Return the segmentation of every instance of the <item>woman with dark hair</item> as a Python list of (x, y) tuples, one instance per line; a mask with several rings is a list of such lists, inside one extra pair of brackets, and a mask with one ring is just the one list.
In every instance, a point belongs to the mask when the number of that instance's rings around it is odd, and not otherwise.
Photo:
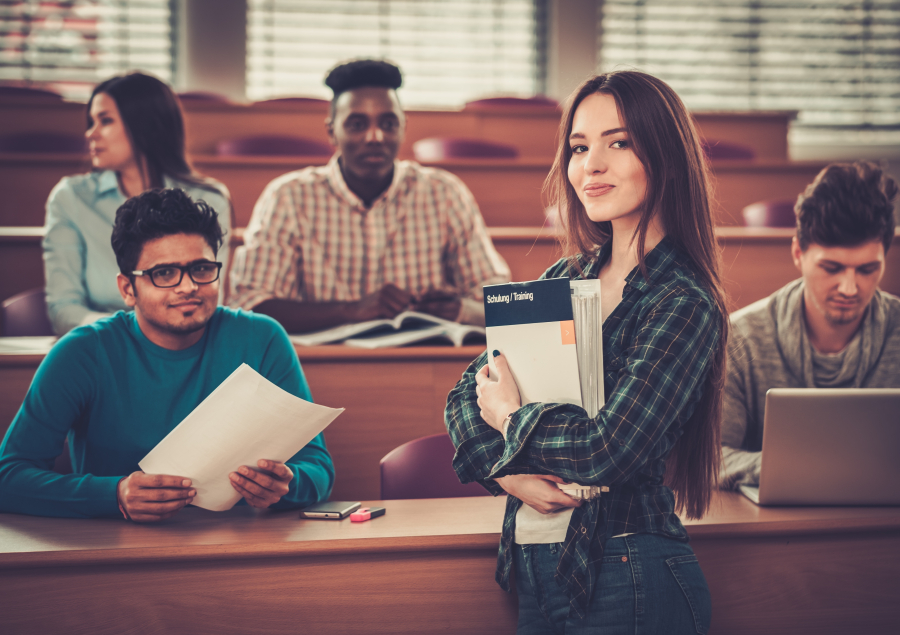
[[(709, 591), (676, 510), (696, 519), (707, 510), (719, 467), (719, 440), (727, 317), (711, 214), (708, 169), (694, 126), (680, 99), (664, 82), (640, 72), (626, 71), (597, 75), (584, 82), (570, 98), (560, 128), (560, 145), (547, 185), (563, 221), (568, 256), (550, 268), (544, 278), (600, 279), (606, 403), (595, 418), (576, 405), (549, 403), (521, 404), (518, 389), (501, 351), (492, 351), (498, 372), (489, 377), (486, 353), (473, 362), (447, 399), (446, 424), (457, 449), (453, 465), (463, 482), (478, 481), (495, 494), (508, 492), (497, 574), (501, 586), (508, 589), (513, 562), (519, 599), (519, 633), (705, 633), (712, 615)], [(610, 488), (597, 499), (573, 500), (556, 486), (564, 481)]]
[[(219, 221), (225, 233), (230, 229), (232, 212), (229, 194), (224, 185), (195, 173), (186, 160), (183, 117), (177, 98), (167, 85), (153, 77), (138, 72), (109, 79), (96, 86), (88, 103), (86, 132), (93, 169), (91, 173), (65, 177), (52, 190), (46, 205), (45, 236), (43, 242), (48, 313), (54, 329), (58, 335), (126, 307), (116, 287), (117, 267), (110, 240), (116, 209), (128, 199), (149, 189), (181, 188), (196, 200), (203, 200), (219, 213)], [(227, 264), (227, 245), (220, 259)]]

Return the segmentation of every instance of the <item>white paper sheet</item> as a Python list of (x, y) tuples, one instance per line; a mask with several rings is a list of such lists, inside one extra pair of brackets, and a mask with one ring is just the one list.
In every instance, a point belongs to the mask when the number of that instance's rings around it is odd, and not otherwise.
[(215, 512), (229, 509), (242, 498), (232, 486), (228, 475), (242, 465), (254, 467), (260, 458), (284, 462), (301, 449), (344, 411), (310, 403), (286, 392), (266, 379), (247, 365), (243, 363), (205, 399), (138, 464), (145, 473), (174, 475), (190, 478), (197, 493), (192, 504)]
[(17, 337), (0, 337), (0, 354), (18, 355), (35, 354), (47, 354), (58, 339), (54, 336), (19, 336)]

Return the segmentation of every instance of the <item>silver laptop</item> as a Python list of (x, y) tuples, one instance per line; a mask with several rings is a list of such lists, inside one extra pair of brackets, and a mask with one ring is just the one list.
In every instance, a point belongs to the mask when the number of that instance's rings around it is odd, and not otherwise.
[(742, 486), (741, 491), (759, 505), (900, 505), (900, 389), (772, 389), (767, 391), (759, 488)]

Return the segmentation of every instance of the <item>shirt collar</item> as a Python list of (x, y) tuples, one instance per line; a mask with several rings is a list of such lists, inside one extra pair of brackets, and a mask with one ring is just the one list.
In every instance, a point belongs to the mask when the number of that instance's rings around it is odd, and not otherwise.
[[(626, 284), (641, 291), (645, 291), (655, 283), (677, 263), (678, 253), (670, 239), (665, 235), (660, 242), (645, 256), (644, 261), (647, 272), (647, 280), (643, 277), (640, 266), (635, 267), (626, 278)], [(597, 278), (602, 267), (611, 255), (612, 243), (611, 238), (601, 246), (597, 253), (597, 257), (590, 262), (584, 270), (584, 278)]]
[[(112, 192), (119, 192), (119, 184), (116, 172), (112, 170), (105, 170), (98, 173), (96, 177), (97, 189), (97, 195), (102, 196)], [(169, 189), (176, 187), (182, 187), (184, 186), (167, 175), (163, 175), (163, 187)]]
[[(348, 203), (359, 210), (364, 212), (371, 208), (366, 208), (362, 200), (349, 187), (344, 179), (339, 162), (340, 153), (336, 152), (331, 158), (326, 167), (326, 175), (334, 191)], [(388, 188), (372, 202), (372, 207), (381, 201), (390, 200), (396, 192), (407, 171), (407, 162), (395, 160), (392, 181)]]
[(640, 266), (635, 267), (626, 278), (626, 284), (640, 291), (644, 291), (655, 284), (662, 276), (671, 270), (676, 263), (678, 254), (671, 240), (666, 236), (645, 256), (644, 261), (647, 273), (647, 279), (642, 275)]
[(112, 170), (104, 170), (97, 175), (97, 190), (98, 196), (105, 195), (112, 191), (118, 192), (119, 188), (116, 172)]

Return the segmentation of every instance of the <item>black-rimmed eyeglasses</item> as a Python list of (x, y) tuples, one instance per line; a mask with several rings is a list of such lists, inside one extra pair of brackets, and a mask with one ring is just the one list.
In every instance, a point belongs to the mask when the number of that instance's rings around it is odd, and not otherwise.
[(219, 262), (200, 261), (183, 266), (177, 265), (162, 265), (145, 270), (131, 271), (132, 275), (149, 277), (152, 284), (159, 288), (168, 288), (177, 287), (181, 283), (186, 272), (191, 280), (198, 285), (210, 284), (218, 279), (223, 264)]

